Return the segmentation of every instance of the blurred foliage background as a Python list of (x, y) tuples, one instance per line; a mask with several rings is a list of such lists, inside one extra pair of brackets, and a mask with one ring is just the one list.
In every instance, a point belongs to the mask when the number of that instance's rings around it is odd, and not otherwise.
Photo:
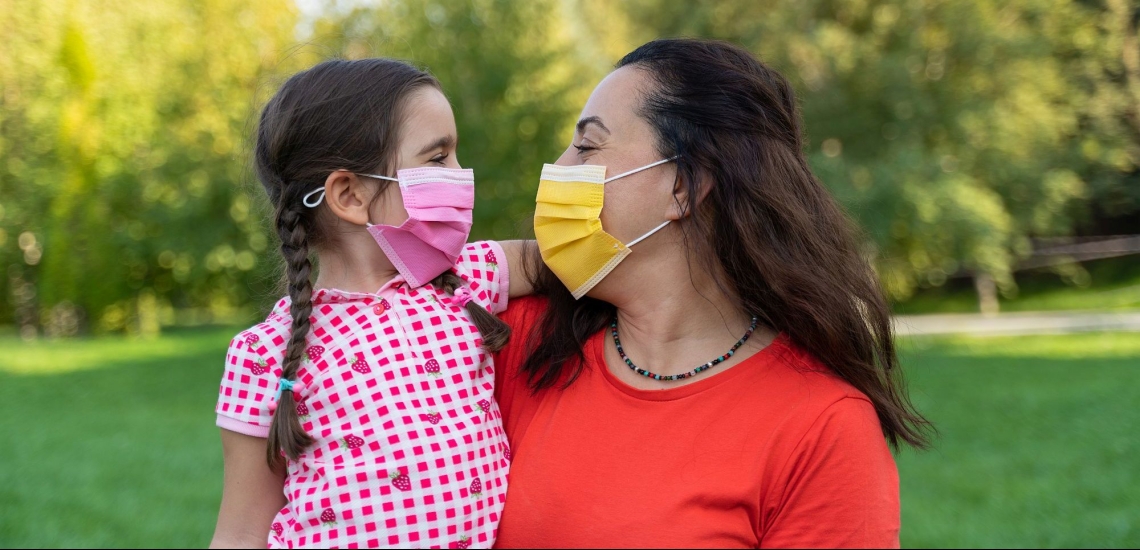
[[(408, 59), (438, 75), (458, 115), (461, 163), (479, 172), (474, 238), (510, 238), (527, 232), (540, 165), (554, 160), (569, 142), (574, 118), (593, 86), (624, 53), (657, 36), (721, 37), (745, 46), (790, 77), (799, 91), (815, 170), (867, 231), (867, 249), (893, 298), (901, 302), (966, 275), (986, 282), (1009, 298), (1019, 290), (1013, 274), (1042, 238), (1140, 232), (1140, 48), (1136, 39), (1140, 9), (1133, 0), (958, 0), (952, 1), (846, 0), (675, 2), (663, 0), (472, 0), (464, 2), (393, 0), (378, 2), (159, 0), (135, 4), (106, 0), (8, 0), (0, 11), (0, 323), (16, 326), (24, 338), (112, 332), (152, 335), (169, 325), (245, 321), (275, 297), (278, 261), (261, 190), (249, 173), (249, 141), (258, 109), (285, 77), (328, 57), (388, 56)], [(1065, 263), (1049, 268), (1069, 284), (1087, 284), (1088, 272), (1077, 263)]]

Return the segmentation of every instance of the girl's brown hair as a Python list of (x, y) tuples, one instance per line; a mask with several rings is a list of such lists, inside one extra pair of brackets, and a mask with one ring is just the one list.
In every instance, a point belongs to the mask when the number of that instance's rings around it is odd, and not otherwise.
[[(645, 71), (654, 85), (643, 97), (640, 113), (654, 128), (660, 158), (677, 157), (678, 185), (686, 188), (688, 216), (681, 223), (687, 252), (694, 261), (712, 265), (722, 291), (739, 299), (744, 313), (755, 314), (770, 327), (782, 332), (867, 396), (874, 404), (885, 436), (895, 449), (901, 441), (919, 448), (927, 447), (930, 424), (911, 404), (899, 369), (892, 333), (890, 311), (878, 279), (860, 251), (855, 228), (810, 169), (804, 154), (803, 128), (793, 90), (785, 78), (737, 46), (713, 40), (671, 39), (649, 42), (629, 54), (616, 65)], [(583, 367), (583, 345), (590, 336), (605, 328), (615, 314), (613, 305), (587, 297), (576, 301), (546, 266), (537, 267), (535, 291), (549, 296), (549, 306), (530, 339), (535, 344), (523, 366), (534, 391), (574, 380)], [(696, 187), (703, 181), (713, 182), (705, 200)]]
[[(305, 348), (312, 310), (311, 252), (316, 248), (331, 245), (332, 237), (328, 227), (333, 220), (327, 208), (307, 208), (303, 203), (303, 195), (322, 186), (330, 173), (341, 169), (356, 173), (389, 173), (395, 160), (405, 102), (413, 92), (427, 85), (439, 89), (439, 82), (431, 75), (399, 60), (378, 59), (326, 61), (291, 77), (265, 106), (259, 119), (254, 152), (255, 171), (275, 209), (275, 225), (285, 263), (285, 281), (291, 302), (292, 327), (282, 366), (281, 378), (295, 380)], [(294, 461), (313, 440), (301, 426), (292, 392), (284, 391), (277, 403), (268, 439), (267, 457), (271, 466), (279, 465), (282, 454)], [(495, 351), (505, 343), (510, 328), (473, 301), (466, 306), (482, 336), (486, 350)], [(463, 283), (455, 274), (446, 273), (436, 278), (432, 284), (451, 293)], [(377, 191), (378, 198), (390, 182), (384, 182)]]

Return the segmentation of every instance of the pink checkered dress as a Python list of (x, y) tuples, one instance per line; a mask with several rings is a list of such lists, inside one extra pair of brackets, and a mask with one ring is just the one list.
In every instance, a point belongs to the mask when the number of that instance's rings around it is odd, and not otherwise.
[[(360, 547), (486, 548), (493, 545), (505, 498), (510, 455), (494, 393), (493, 359), (481, 349), (480, 335), (464, 309), (449, 302), (447, 294), (429, 285), (412, 290), (398, 277), (374, 295), (323, 289), (316, 291), (306, 355), (297, 377), (303, 387), (297, 394), (304, 429), (317, 441), (296, 461), (290, 461), (284, 488), (288, 502), (275, 518), (267, 540), (270, 548), (311, 546), (355, 548)], [(272, 416), (267, 407), (274, 397), (291, 323), (288, 298), (281, 300), (265, 322), (240, 333), (230, 344), (216, 411), (220, 428), (258, 437), (267, 437)], [(497, 242), (467, 244), (455, 269), (480, 305), (497, 314), (507, 307), (508, 267), (495, 261), (505, 257)]]

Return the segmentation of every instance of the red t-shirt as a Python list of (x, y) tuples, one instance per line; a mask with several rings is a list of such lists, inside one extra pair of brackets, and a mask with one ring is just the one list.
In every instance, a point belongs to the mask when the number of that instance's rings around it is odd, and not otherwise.
[(531, 327), (538, 322), (546, 303), (538, 297), (513, 301), (503, 317), (515, 331), (510, 343), (495, 357), (497, 394), (512, 452), (509, 488), (496, 547), (898, 547), (900, 522), (898, 475), (871, 402), (861, 393), (781, 335), (768, 347), (726, 371), (706, 373), (699, 381), (672, 389), (642, 391), (622, 382), (609, 371), (604, 360), (604, 330), (585, 344), (586, 364), (579, 378), (567, 389), (552, 388), (532, 395), (519, 371), (526, 355)]

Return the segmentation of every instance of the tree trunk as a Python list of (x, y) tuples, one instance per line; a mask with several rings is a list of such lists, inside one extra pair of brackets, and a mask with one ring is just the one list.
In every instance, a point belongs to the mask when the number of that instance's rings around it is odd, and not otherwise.
[(998, 314), (1000, 309), (996, 282), (992, 276), (987, 273), (977, 273), (974, 278), (975, 286), (978, 296), (980, 312), (985, 316), (994, 316)]

